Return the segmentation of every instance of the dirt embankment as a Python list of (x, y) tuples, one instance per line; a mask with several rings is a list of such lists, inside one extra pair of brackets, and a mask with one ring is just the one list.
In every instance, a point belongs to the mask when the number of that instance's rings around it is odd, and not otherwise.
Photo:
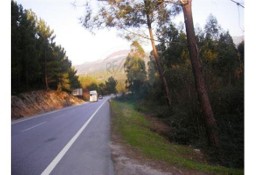
[(84, 101), (69, 94), (65, 92), (50, 91), (46, 91), (40, 90), (42, 91), (34, 91), (26, 93), (22, 93), (16, 96), (12, 96), (11, 99), (11, 119), (14, 120), (19, 118), (28, 117), (33, 115), (42, 113), (62, 108), (68, 106), (80, 104), (84, 102)]

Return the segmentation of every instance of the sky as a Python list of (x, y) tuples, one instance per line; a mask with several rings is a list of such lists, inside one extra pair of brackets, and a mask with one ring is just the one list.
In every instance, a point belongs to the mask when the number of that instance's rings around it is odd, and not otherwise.
[[(119, 50), (129, 50), (131, 43), (122, 38), (118, 37), (114, 30), (106, 31), (99, 31), (94, 35), (85, 29), (79, 22), (79, 18), (84, 15), (84, 11), (83, 7), (75, 7), (71, 5), (74, 0), (17, 0), (17, 3), (21, 4), (24, 9), (32, 9), (38, 17), (44, 19), (56, 35), (56, 43), (61, 45), (66, 51), (67, 56), (74, 66), (86, 62), (105, 58), (112, 53)], [(194, 25), (203, 28), (209, 15), (212, 14), (216, 17), (219, 23), (224, 30), (228, 30), (232, 36), (239, 36), (243, 35), (244, 25), (244, 9), (240, 7), (238, 9), (237, 5), (229, 0), (193, 0), (192, 4), (194, 21)], [(178, 23), (183, 22), (183, 13), (174, 20)], [(150, 44), (144, 43), (143, 47), (147, 51), (151, 50)], [(80, 5), (84, 4), (85, 0), (76, 0), (77, 4)], [(243, 4), (243, 0), (235, 0), (237, 1)]]

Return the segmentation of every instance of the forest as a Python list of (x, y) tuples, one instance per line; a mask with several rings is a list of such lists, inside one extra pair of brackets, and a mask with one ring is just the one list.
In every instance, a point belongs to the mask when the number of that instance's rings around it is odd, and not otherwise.
[[(244, 164), (244, 44), (243, 40), (238, 46), (235, 45), (231, 36), (228, 31), (223, 30), (214, 16), (210, 15), (203, 29), (198, 27), (194, 28), (192, 10), (192, 0), (182, 1), (158, 1), (145, 0), (141, 1), (110, 1), (101, 4), (101, 8), (95, 9), (91, 3), (86, 3), (86, 11), (81, 21), (84, 27), (90, 31), (115, 28), (122, 32), (121, 36), (131, 41), (131, 51), (127, 57), (124, 65), (127, 78), (126, 83), (126, 87), (129, 91), (130, 97), (124, 96), (124, 98), (133, 102), (138, 110), (152, 115), (153, 114), (169, 125), (173, 130), (167, 135), (171, 142), (175, 142), (179, 144), (192, 145), (203, 150), (206, 154), (210, 162), (228, 167), (243, 168)], [(150, 40), (152, 48), (148, 65), (144, 61), (145, 51), (139, 43), (141, 38)], [(183, 11), (184, 19), (183, 25), (176, 25), (172, 20)], [(146, 30), (149, 35), (144, 35)]]
[(203, 73), (217, 126), (218, 134), (220, 145), (214, 148), (208, 143), (206, 127), (202, 115), (202, 110), (199, 104), (191, 63), (189, 59), (189, 52), (186, 43), (187, 37), (183, 28), (171, 23), (165, 30), (165, 35), (159, 35), (158, 40), (163, 41), (157, 47), (160, 54), (160, 62), (163, 67), (164, 74), (169, 88), (172, 105), (168, 105), (163, 85), (160, 81), (152, 51), (147, 71), (144, 60), (144, 51), (141, 45), (136, 41), (132, 44), (132, 49), (125, 62), (125, 69), (127, 77), (126, 86), (133, 94), (129, 97), (123, 97), (129, 100), (133, 100), (137, 105), (137, 110), (153, 115), (161, 119), (173, 129), (168, 136), (170, 141), (186, 145), (191, 145), (203, 149), (211, 162), (217, 163), (229, 167), (243, 168), (244, 159), (244, 44), (243, 40), (237, 47), (233, 42), (232, 38), (228, 32), (223, 30), (218, 24), (217, 20), (214, 16), (210, 15), (204, 29), (196, 28), (196, 37), (200, 51), (200, 56), (203, 68)]
[(71, 61), (67, 57), (65, 49), (55, 43), (55, 37), (54, 32), (43, 19), (39, 19), (32, 10), (24, 10), (22, 6), (11, 0), (11, 82), (12, 94), (17, 94), (23, 92), (34, 90), (39, 90), (43, 89), (47, 90), (51, 89), (58, 90), (64, 90), (70, 92), (72, 89), (80, 87), (76, 70), (73, 69)]
[[(106, 81), (99, 82), (92, 77), (84, 77), (82, 76), (78, 77), (77, 72), (72, 66), (72, 64), (67, 55), (65, 49), (55, 43), (54, 38), (55, 40), (54, 30), (51, 29), (43, 19), (39, 19), (32, 10), (24, 10), (22, 6), (13, 1), (12, 0), (11, 9), (11, 54), (11, 80), (12, 94), (16, 94), (29, 91), (42, 89), (47, 90), (51, 89), (52, 90), (72, 92), (72, 90), (82, 87), (85, 92), (89, 90), (98, 90), (103, 95), (112, 93), (116, 93), (117, 82), (113, 77), (109, 77)], [(87, 100), (88, 96), (83, 98)]]

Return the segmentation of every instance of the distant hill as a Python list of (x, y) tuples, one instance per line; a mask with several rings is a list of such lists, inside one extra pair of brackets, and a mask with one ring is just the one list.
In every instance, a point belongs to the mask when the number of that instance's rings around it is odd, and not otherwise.
[(111, 70), (115, 67), (116, 70), (118, 65), (119, 66), (123, 64), (121, 63), (124, 63), (125, 59), (127, 56), (129, 52), (129, 50), (120, 50), (122, 51), (118, 51), (111, 54), (105, 58), (101, 60), (99, 60), (92, 62), (86, 62), (80, 65), (75, 66), (78, 75), (85, 75), (97, 72), (107, 71), (110, 73), (111, 73), (115, 70)]
[[(87, 75), (92, 76), (99, 80), (100, 81), (105, 81), (111, 76), (112, 76), (117, 80), (121, 82), (125, 82), (126, 78), (126, 75), (124, 69), (124, 65), (126, 58), (131, 50), (120, 50), (115, 52), (114, 52), (105, 58), (103, 59), (92, 62), (86, 62), (80, 65), (78, 65), (74, 66), (77, 71), (77, 74), (80, 76)], [(147, 67), (147, 62), (149, 61), (149, 57), (147, 55), (145, 59), (146, 69)], [(148, 55), (150, 54), (145, 54)]]
[(126, 78), (124, 70), (124, 64), (125, 60), (129, 53), (129, 50), (121, 50), (113, 53), (106, 57), (106, 58), (92, 62), (86, 62), (80, 65), (75, 66), (76, 71), (77, 69), (77, 74), (81, 76), (82, 75), (87, 75), (92, 76), (96, 78), (100, 81), (105, 81), (111, 76), (113, 76), (115, 79), (125, 81)]

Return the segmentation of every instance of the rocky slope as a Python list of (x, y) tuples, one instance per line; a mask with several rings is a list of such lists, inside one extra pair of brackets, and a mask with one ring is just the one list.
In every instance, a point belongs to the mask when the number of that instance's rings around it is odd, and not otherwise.
[(50, 91), (46, 91), (40, 90), (42, 91), (34, 91), (26, 93), (22, 93), (17, 96), (12, 96), (11, 99), (11, 118), (12, 120), (24, 117), (28, 117), (33, 115), (42, 113), (62, 108), (68, 106), (80, 104), (84, 102), (84, 101), (73, 96), (65, 92)]

